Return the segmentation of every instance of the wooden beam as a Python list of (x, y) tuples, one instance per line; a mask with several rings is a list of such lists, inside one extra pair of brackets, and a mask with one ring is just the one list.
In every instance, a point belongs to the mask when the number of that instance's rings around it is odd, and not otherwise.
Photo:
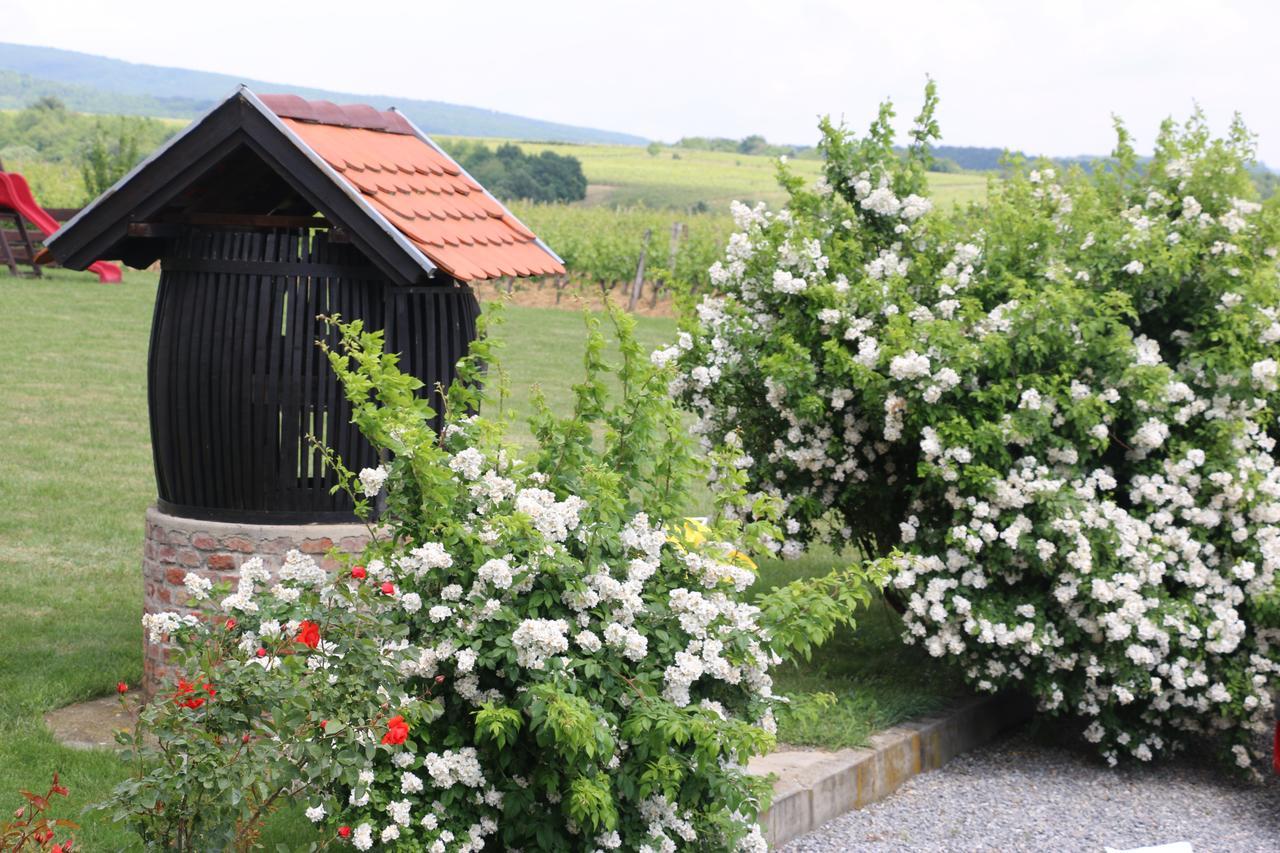
[(9, 269), (11, 275), (18, 276), (19, 272), (15, 257), (4, 230), (0, 230), (0, 254), (2, 254), (5, 262)]
[(130, 222), (127, 228), (127, 236), (132, 237), (155, 238), (167, 238), (176, 237), (181, 231), (180, 225), (176, 223), (160, 222)]
[(322, 216), (216, 213), (192, 213), (168, 219), (164, 221), (176, 221), (183, 224), (261, 228), (329, 228), (333, 226), (328, 219)]
[(127, 234), (132, 237), (176, 237), (183, 225), (208, 226), (218, 226), (253, 229), (276, 228), (286, 229), (307, 228), (331, 228), (331, 224), (325, 217), (253, 214), (213, 213), (193, 213), (183, 215), (163, 216), (159, 219), (151, 221), (135, 221), (128, 224)]

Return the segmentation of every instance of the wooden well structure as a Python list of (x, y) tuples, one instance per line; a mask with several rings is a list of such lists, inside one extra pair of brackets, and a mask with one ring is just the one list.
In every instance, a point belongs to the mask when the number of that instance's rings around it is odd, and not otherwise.
[(373, 450), (350, 422), (350, 407), (315, 342), (326, 335), (316, 316), (338, 314), (386, 331), (387, 349), (401, 353), (401, 367), (423, 381), (426, 395), (453, 380), (455, 364), (474, 338), (479, 306), (467, 282), (490, 277), (563, 273), (561, 260), (398, 111), (308, 101), (292, 96), (258, 96), (244, 86), (152, 156), (50, 238), (46, 246), (59, 263), (76, 270), (106, 258), (140, 269), (159, 262), (160, 274), (148, 361), (149, 411), (159, 511), (174, 517), (249, 524), (314, 524), (352, 520), (352, 504), (344, 494), (329, 494), (335, 479), (307, 438), (314, 435), (335, 449), (353, 470), (377, 464)]

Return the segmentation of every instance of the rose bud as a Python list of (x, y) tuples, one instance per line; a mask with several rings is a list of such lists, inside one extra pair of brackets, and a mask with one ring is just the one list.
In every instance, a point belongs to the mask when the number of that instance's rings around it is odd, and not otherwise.
[(394, 584), (389, 581), (385, 581), (380, 588), (382, 593), (389, 595), (394, 595), (396, 590)]
[(357, 565), (352, 568), (351, 573), (352, 578), (359, 580), (359, 579), (363, 579), (367, 576), (367, 572), (364, 566)]

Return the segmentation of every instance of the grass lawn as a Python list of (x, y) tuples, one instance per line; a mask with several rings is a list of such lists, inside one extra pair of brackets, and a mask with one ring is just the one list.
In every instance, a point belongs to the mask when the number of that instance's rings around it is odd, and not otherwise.
[[(0, 622), (0, 783), (0, 806), (17, 802), (18, 788), (43, 789), (55, 769), (72, 791), (63, 813), (73, 817), (85, 804), (102, 798), (123, 772), (113, 755), (63, 749), (48, 734), (41, 717), (48, 710), (111, 692), (119, 679), (135, 684), (141, 676), (140, 568), (144, 509), (155, 498), (146, 417), (145, 362), (156, 275), (128, 271), (123, 286), (101, 285), (89, 274), (52, 271), (41, 281), (0, 276), (0, 311), (7, 332), (0, 341), (0, 361), (9, 367), (0, 377)], [(778, 679), (785, 690), (835, 692), (841, 703), (817, 722), (783, 729), (782, 738), (794, 742), (842, 745), (859, 741), (869, 730), (935, 707), (955, 690), (936, 664), (896, 643), (890, 615), (882, 608), (864, 613), (859, 631), (838, 637), (817, 663), (782, 669)], [(527, 411), (527, 386), (541, 384), (555, 408), (568, 407), (570, 384), (580, 378), (583, 318), (574, 312), (511, 307), (501, 334), (508, 342), (503, 359), (510, 372), (516, 412)], [(91, 815), (80, 833), (82, 850), (113, 850), (129, 847), (133, 837)], [(762, 583), (785, 582), (799, 573), (828, 571), (834, 559), (822, 556), (762, 566)], [(654, 345), (673, 336), (673, 321), (641, 317), (637, 328), (643, 344)], [(273, 825), (266, 841), (295, 840), (307, 829), (295, 812), (285, 812)], [(514, 438), (527, 441), (528, 433), (520, 424)]]
[[(871, 733), (917, 716), (939, 711), (960, 697), (969, 695), (957, 669), (929, 656), (921, 647), (903, 645), (901, 618), (878, 596), (871, 606), (858, 614), (856, 630), (841, 629), (806, 662), (785, 663), (773, 671), (776, 691), (792, 696), (821, 693), (834, 694), (835, 704), (817, 713), (780, 714), (778, 737), (780, 743), (828, 748), (863, 746)], [(818, 550), (796, 560), (762, 561), (755, 590), (764, 591), (802, 577), (825, 574), (844, 563), (835, 554)]]

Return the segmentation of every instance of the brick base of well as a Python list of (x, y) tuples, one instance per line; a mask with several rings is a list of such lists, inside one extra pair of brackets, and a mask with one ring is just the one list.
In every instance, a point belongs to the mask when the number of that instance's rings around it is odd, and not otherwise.
[[(153, 506), (147, 510), (143, 561), (144, 613), (171, 611), (182, 613), (197, 612), (185, 606), (188, 597), (182, 582), (189, 571), (204, 576), (216, 583), (237, 580), (240, 564), (255, 556), (261, 557), (266, 568), (273, 572), (279, 568), (286, 553), (294, 549), (312, 555), (325, 569), (336, 569), (335, 561), (325, 555), (334, 547), (349, 554), (361, 551), (369, 540), (368, 528), (362, 524), (325, 524), (269, 525), (226, 523), (193, 519), (170, 515)], [(166, 647), (149, 644), (144, 636), (144, 673), (142, 692), (148, 700), (172, 675)]]

